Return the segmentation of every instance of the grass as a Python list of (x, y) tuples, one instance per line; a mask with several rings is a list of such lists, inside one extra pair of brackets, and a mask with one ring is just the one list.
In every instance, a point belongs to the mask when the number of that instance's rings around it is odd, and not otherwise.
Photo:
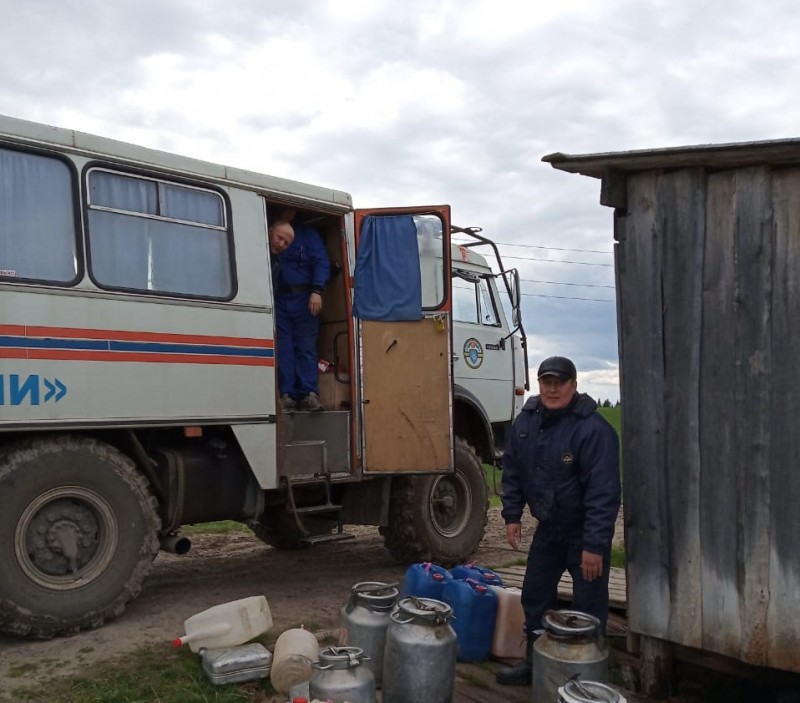
[(242, 523), (230, 520), (217, 521), (219, 522), (201, 523), (193, 525), (185, 525), (181, 527), (181, 534), (188, 535), (201, 533), (208, 534), (224, 534), (240, 532), (250, 533), (251, 531), (247, 526)]
[(616, 406), (618, 407), (599, 408), (598, 411), (602, 417), (608, 421), (617, 432), (618, 436), (621, 436), (621, 406)]
[(125, 661), (104, 665), (85, 675), (52, 680), (34, 689), (18, 688), (12, 691), (12, 701), (31, 703), (46, 701), (50, 703), (166, 703), (236, 703), (260, 701), (275, 693), (267, 679), (256, 682), (222, 686), (213, 685), (203, 672), (200, 657), (188, 650), (174, 650), (163, 644), (140, 648), (127, 656)]
[(501, 505), (500, 493), (501, 489), (500, 485), (502, 474), (501, 470), (488, 464), (483, 464), (484, 475), (489, 489), (489, 499), (490, 507), (500, 507)]

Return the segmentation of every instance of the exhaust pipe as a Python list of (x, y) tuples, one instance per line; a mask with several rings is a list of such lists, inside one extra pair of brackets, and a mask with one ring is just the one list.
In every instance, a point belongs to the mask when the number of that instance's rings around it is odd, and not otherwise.
[(161, 550), (178, 555), (185, 555), (191, 550), (191, 541), (186, 537), (179, 534), (172, 534), (161, 537), (160, 542), (160, 546)]

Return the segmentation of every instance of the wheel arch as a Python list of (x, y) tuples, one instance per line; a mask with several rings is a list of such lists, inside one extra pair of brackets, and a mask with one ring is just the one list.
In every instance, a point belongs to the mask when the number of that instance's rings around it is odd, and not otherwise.
[(472, 445), (483, 463), (493, 464), (495, 451), (493, 434), (488, 416), (479, 398), (473, 393), (457, 383), (454, 387), (454, 427), (455, 435), (464, 439)]

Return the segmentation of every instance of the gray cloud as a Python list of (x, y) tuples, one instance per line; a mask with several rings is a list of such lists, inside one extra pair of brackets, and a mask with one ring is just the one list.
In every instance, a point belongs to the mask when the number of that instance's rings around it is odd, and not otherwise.
[[(82, 0), (6, 2), (0, 27), (0, 113), (73, 128), (351, 192), (358, 206), (451, 203), (454, 223), (482, 226), (496, 241), (588, 250), (612, 250), (612, 211), (598, 204), (599, 182), (555, 171), (540, 158), (551, 151), (577, 153), (796, 136), (800, 113), (794, 85), (800, 53), (800, 17), (789, 0), (766, 0), (758, 4), (737, 0), (613, 0), (600, 4), (584, 0), (568, 0), (559, 4), (470, 1), (455, 3), (373, 1), (349, 5), (318, 0), (142, 0), (134, 4)], [(588, 378), (606, 383), (617, 361), (615, 304), (533, 296), (613, 297), (613, 290), (527, 283), (524, 310), (533, 352), (571, 354)], [(519, 268), (524, 279), (613, 286), (613, 268), (536, 261), (532, 258), (612, 263), (611, 255), (501, 246), (507, 265)]]

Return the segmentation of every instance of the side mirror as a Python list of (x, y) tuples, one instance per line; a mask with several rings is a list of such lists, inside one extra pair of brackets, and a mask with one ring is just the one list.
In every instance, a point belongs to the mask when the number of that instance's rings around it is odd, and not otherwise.
[(521, 313), (520, 309), (521, 301), (520, 278), (519, 273), (517, 269), (513, 269), (508, 272), (509, 292), (511, 300), (512, 324), (516, 327), (520, 326), (521, 322)]

